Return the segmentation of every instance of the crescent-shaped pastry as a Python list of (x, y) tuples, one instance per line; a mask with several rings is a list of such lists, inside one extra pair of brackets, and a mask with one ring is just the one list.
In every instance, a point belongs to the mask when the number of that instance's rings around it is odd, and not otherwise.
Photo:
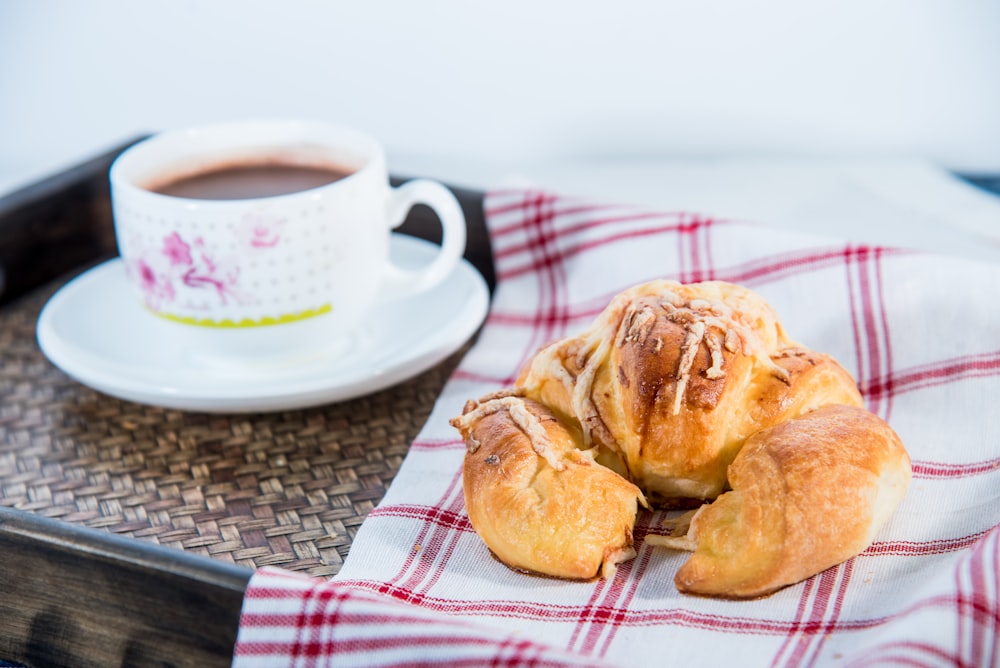
[(905, 493), (911, 474), (909, 458), (897, 435), (884, 421), (862, 408), (862, 399), (853, 377), (829, 355), (806, 348), (788, 337), (770, 304), (749, 289), (721, 281), (687, 284), (658, 279), (620, 292), (583, 332), (547, 345), (526, 362), (513, 388), (469, 404), (453, 422), (467, 444), (463, 478), (466, 507), (473, 527), (499, 559), (513, 568), (564, 578), (588, 578), (612, 573), (616, 564), (632, 556), (632, 534), (638, 505), (697, 508), (686, 535), (648, 536), (646, 541), (694, 551), (674, 580), (682, 592), (739, 598), (759, 596), (817, 573), (864, 550)]
[(733, 598), (756, 598), (802, 580), (851, 558), (865, 549), (903, 498), (911, 477), (911, 462), (898, 436), (884, 421), (866, 410), (845, 406), (828, 406), (752, 434), (728, 470), (732, 489), (693, 513), (686, 536), (648, 536), (645, 542), (694, 551), (675, 576), (675, 584), (681, 592)]
[(451, 421), (468, 444), (462, 472), (466, 507), (471, 524), (496, 557), (515, 569), (569, 579), (609, 577), (618, 564), (634, 557), (633, 532), (638, 502), (646, 503), (638, 487), (593, 460), (593, 453), (577, 448), (578, 438), (543, 405), (512, 393), (501, 393), (466, 405), (463, 415)]

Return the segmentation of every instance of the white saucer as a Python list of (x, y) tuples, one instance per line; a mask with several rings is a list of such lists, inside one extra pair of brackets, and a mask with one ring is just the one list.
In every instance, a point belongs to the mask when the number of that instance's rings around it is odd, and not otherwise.
[[(210, 412), (251, 412), (293, 409), (345, 400), (383, 389), (429, 369), (466, 343), (481, 325), (489, 308), (488, 287), (478, 271), (463, 259), (451, 276), (430, 291), (398, 301), (370, 316), (351, 340), (349, 352), (320, 350), (306, 359), (291, 360), (288, 364), (242, 368), (229, 365), (207, 365), (170, 339), (171, 324), (143, 309), (126, 281), (122, 260), (116, 258), (87, 271), (60, 289), (43, 308), (37, 326), (38, 343), (49, 360), (71, 377), (99, 391), (126, 400), (177, 409)], [(399, 266), (415, 268), (427, 263), (438, 250), (435, 244), (396, 233), (391, 238), (391, 255)]]

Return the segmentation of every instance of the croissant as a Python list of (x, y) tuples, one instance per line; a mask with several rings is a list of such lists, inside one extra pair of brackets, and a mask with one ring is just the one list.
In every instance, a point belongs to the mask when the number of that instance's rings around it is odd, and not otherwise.
[(729, 469), (731, 490), (694, 512), (686, 536), (647, 536), (647, 543), (694, 551), (675, 576), (675, 584), (681, 592), (736, 598), (760, 597), (840, 563), (864, 550), (902, 499), (910, 479), (910, 460), (897, 435), (884, 421), (866, 410), (845, 406), (828, 406), (751, 435)]
[(477, 402), (467, 402), (462, 416), (451, 420), (468, 445), (463, 472), (463, 487), (467, 513), (475, 529), (498, 558), (511, 567), (525, 571), (570, 579), (586, 579), (601, 575), (609, 578), (617, 564), (635, 557), (632, 532), (639, 502), (646, 503), (638, 487), (594, 461), (592, 452), (578, 449), (576, 436), (543, 405), (512, 393), (499, 393)]
[[(584, 332), (544, 346), (524, 365), (512, 389), (467, 405), (463, 414), (452, 421), (468, 445), (463, 474), (466, 505), (473, 526), (499, 560), (516, 568), (559, 577), (582, 578), (605, 575), (632, 553), (632, 530), (639, 504), (668, 508), (697, 507), (686, 535), (650, 536), (648, 542), (694, 551), (674, 582), (687, 593), (737, 597), (759, 596), (812, 575), (863, 550), (902, 497), (910, 478), (910, 458), (890, 426), (864, 409), (855, 381), (833, 358), (790, 340), (771, 306), (753, 291), (724, 281), (684, 284), (659, 279), (620, 292)], [(767, 495), (766, 486), (809, 486)], [(810, 534), (813, 523), (829, 528)], [(833, 528), (819, 518), (832, 517)]]

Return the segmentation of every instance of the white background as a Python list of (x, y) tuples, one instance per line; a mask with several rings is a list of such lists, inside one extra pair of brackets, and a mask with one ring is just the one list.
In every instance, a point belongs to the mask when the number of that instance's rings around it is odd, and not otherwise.
[(0, 0), (0, 166), (8, 175), (74, 159), (135, 133), (234, 117), (287, 115), (328, 118), (360, 126), (382, 139), (397, 160), (476, 161), (513, 165), (553, 159), (768, 156), (920, 157), (951, 168), (1000, 171), (1000, 3), (990, 0), (821, 0), (817, 1), (673, 0), (508, 0), (488, 3), (453, 0), (346, 2), (311, 0)]
[[(363, 128), (385, 142), (392, 172), (438, 177), (460, 186), (489, 187), (514, 174), (551, 187), (679, 206), (692, 206), (816, 230), (835, 230), (882, 242), (871, 221), (892, 221), (933, 230), (945, 223), (995, 235), (990, 254), (1000, 253), (1000, 213), (982, 210), (975, 196), (928, 187), (926, 168), (1000, 173), (1000, 3), (995, 0), (702, 0), (506, 0), (497, 3), (449, 0), (320, 1), (313, 0), (0, 0), (0, 194), (136, 134), (225, 119), (276, 116), (330, 119)], [(914, 244), (947, 249), (951, 234), (939, 234)], [(984, 244), (978, 237), (964, 245), (975, 254)], [(924, 207), (916, 203), (929, 192), (936, 197)]]

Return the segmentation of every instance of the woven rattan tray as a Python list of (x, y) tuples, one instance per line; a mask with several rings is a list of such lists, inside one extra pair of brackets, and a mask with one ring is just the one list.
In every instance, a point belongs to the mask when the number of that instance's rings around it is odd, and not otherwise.
[[(16, 557), (0, 569), (4, 591), (0, 603), (0, 658), (35, 664), (105, 665), (108, 656), (128, 664), (137, 647), (172, 664), (225, 661), (232, 645), (243, 582), (253, 568), (273, 565), (322, 577), (338, 573), (360, 523), (384, 495), (447, 378), (471, 343), (428, 371), (388, 389), (343, 403), (276, 413), (220, 415), (178, 411), (127, 402), (97, 392), (70, 379), (43, 356), (35, 339), (36, 320), (50, 295), (83, 270), (116, 254), (106, 177), (108, 165), (122, 147), (0, 200), (0, 555)], [(492, 261), (479, 193), (454, 187), (470, 227), (467, 258), (493, 287)], [(65, 632), (99, 604), (125, 621), (150, 613), (121, 634), (104, 634), (99, 623), (67, 645)], [(400, 231), (438, 241), (437, 224), (429, 210), (416, 207)], [(163, 636), (167, 615), (181, 619), (170, 642)], [(148, 605), (137, 608), (128, 599), (148, 588)], [(109, 594), (107, 579), (128, 590)], [(150, 645), (149, 633), (159, 633), (162, 639)], [(125, 571), (134, 572), (134, 580), (119, 579)]]
[(381, 499), (461, 352), (412, 380), (370, 396), (309, 410), (231, 416), (180, 412), (121, 401), (78, 384), (46, 361), (34, 339), (35, 322), (42, 305), (60, 282), (55, 281), (0, 310), (0, 504), (253, 567), (275, 565), (316, 575), (337, 573), (356, 530), (370, 509)]

